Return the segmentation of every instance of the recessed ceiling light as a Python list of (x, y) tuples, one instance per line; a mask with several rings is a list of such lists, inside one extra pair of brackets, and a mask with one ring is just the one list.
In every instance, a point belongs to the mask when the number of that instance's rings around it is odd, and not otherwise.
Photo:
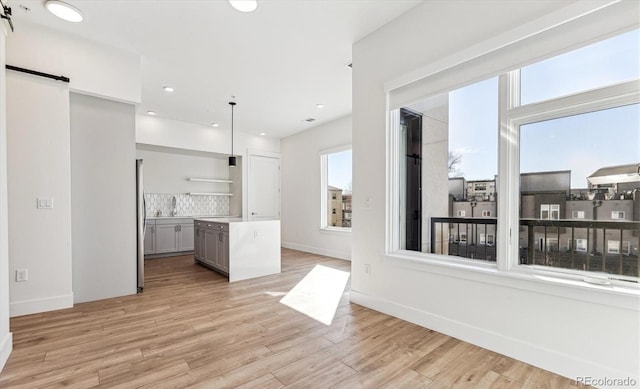
[(157, 115), (158, 114), (154, 111), (149, 110), (148, 112), (147, 110), (147, 114), (153, 116)]
[(212, 123), (211, 126), (214, 127), (219, 127), (219, 124), (217, 123)]
[(164, 86), (163, 89), (164, 91), (169, 92), (174, 92), (174, 88), (170, 86)]
[(257, 0), (229, 0), (230, 5), (235, 9), (242, 12), (252, 12), (256, 10), (258, 5)]
[(264, 132), (259, 133), (260, 136), (266, 136), (266, 133)]
[(46, 8), (53, 14), (58, 17), (64, 20), (71, 22), (81, 22), (83, 19), (83, 15), (78, 9), (71, 5), (61, 1), (57, 0), (47, 0), (45, 4)]
[(324, 108), (324, 104), (316, 104), (316, 106), (319, 110), (320, 109)]

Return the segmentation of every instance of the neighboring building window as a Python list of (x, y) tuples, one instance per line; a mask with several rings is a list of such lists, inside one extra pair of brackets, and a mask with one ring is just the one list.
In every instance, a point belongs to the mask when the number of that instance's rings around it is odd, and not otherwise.
[(540, 219), (545, 220), (559, 220), (560, 208), (559, 204), (541, 204), (540, 209)]
[(482, 212), (482, 216), (485, 217), (490, 217), (491, 215), (491, 211), (487, 210), (483, 210)]
[(494, 235), (492, 234), (480, 234), (480, 244), (484, 245), (485, 244), (490, 246), (494, 245)]
[(345, 146), (320, 153), (321, 171), (321, 183), (323, 190), (321, 202), (321, 228), (340, 228), (351, 229), (351, 216), (352, 203), (351, 189), (352, 185), (351, 176), (352, 170), (351, 151), (350, 146)]
[[(586, 252), (587, 250), (587, 239), (575, 239), (575, 241), (574, 250), (578, 252)], [(570, 245), (570, 241), (569, 239), (569, 243)]]
[(464, 210), (458, 210), (457, 212), (457, 216), (460, 217), (465, 217), (466, 213), (466, 211)]
[(467, 241), (467, 237), (466, 233), (460, 233), (458, 241), (461, 243), (466, 243)]
[(614, 220), (624, 220), (625, 218), (625, 212), (621, 211), (612, 211), (611, 214), (611, 219)]
[(617, 240), (609, 240), (607, 243), (607, 252), (610, 254), (620, 254), (620, 253), (629, 255), (630, 251), (630, 242), (628, 241), (623, 241), (622, 244), (622, 248), (620, 244), (621, 242)]
[(575, 219), (584, 219), (585, 215), (585, 212), (583, 211), (572, 211), (572, 218)]

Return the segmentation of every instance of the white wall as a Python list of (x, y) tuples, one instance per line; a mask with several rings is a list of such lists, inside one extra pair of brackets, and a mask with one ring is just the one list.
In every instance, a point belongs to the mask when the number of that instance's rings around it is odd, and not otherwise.
[[(69, 307), (73, 306), (71, 256), (71, 225), (69, 95), (68, 87), (66, 83), (14, 72), (7, 72), (7, 117), (9, 241), (10, 274), (15, 275), (16, 269), (28, 269), (28, 282), (16, 282), (14, 277), (10, 277), (10, 306), (11, 316), (15, 316)], [(38, 197), (53, 199), (53, 209), (36, 209), (36, 201)]]
[(136, 267), (137, 249), (136, 233), (135, 136), (135, 109), (133, 105), (72, 93), (70, 99), (71, 165), (72, 233), (73, 237), (72, 256), (74, 302), (77, 303), (133, 294), (137, 291)]
[[(352, 119), (348, 116), (294, 135), (281, 140), (282, 157), (281, 162), (281, 188), (282, 210), (281, 214), (282, 246), (290, 248), (345, 259), (351, 259), (351, 232), (333, 231), (322, 231), (320, 227), (321, 205), (321, 180), (320, 151), (346, 145), (350, 145), (352, 141)], [(357, 179), (354, 175), (354, 184)]]
[(11, 33), (7, 42), (8, 64), (52, 74), (65, 76), (70, 78), (69, 88), (73, 91), (128, 102), (139, 103), (141, 99), (141, 78), (140, 73), (141, 61), (139, 56), (128, 52), (64, 33), (27, 23), (20, 23), (20, 27)]
[[(136, 115), (136, 143), (159, 146), (229, 155), (231, 150), (231, 134), (229, 129), (223, 129), (144, 115)], [(247, 210), (248, 196), (247, 190), (248, 164), (241, 161), (248, 161), (249, 150), (276, 153), (280, 152), (280, 139), (250, 135), (236, 130), (234, 134), (234, 154), (242, 158), (234, 172), (230, 173), (236, 184), (238, 176), (242, 178), (240, 185), (234, 185), (233, 190), (234, 195), (230, 203), (230, 212), (236, 215), (240, 207), (238, 191), (242, 191), (241, 206), (244, 214)]]
[[(640, 333), (640, 321), (637, 296), (626, 296), (604, 290), (518, 279), (488, 272), (475, 272), (406, 260), (385, 254), (387, 215), (386, 102), (385, 86), (397, 85), (416, 79), (415, 70), (442, 69), (442, 58), (452, 58), (450, 65), (455, 64), (456, 54), (470, 54), (469, 47), (481, 53), (481, 43), (497, 37), (513, 38), (533, 21), (573, 2), (538, 1), (533, 2), (478, 1), (472, 2), (448, 2), (428, 1), (358, 42), (353, 46), (353, 130), (354, 182), (352, 270), (352, 301), (402, 318), (572, 378), (581, 375), (616, 377), (638, 376)], [(576, 16), (567, 8), (562, 10), (566, 19)], [(371, 264), (371, 274), (364, 274), (365, 264)], [(598, 6), (605, 2), (575, 3)], [(627, 8), (634, 1), (614, 5)], [(607, 18), (592, 16), (606, 25)], [(530, 57), (536, 51), (528, 51)]]
[[(7, 155), (6, 108), (6, 71), (0, 71), (0, 371), (2, 371), (12, 349), (12, 334), (9, 327), (9, 272), (8, 249), (8, 218), (7, 195)], [(0, 69), (5, 69), (5, 50), (6, 28), (4, 25), (0, 29)]]
[(230, 170), (226, 156), (211, 153), (137, 144), (136, 157), (144, 160), (144, 191), (150, 193), (183, 194), (193, 192), (229, 192), (230, 184), (201, 182), (190, 182), (186, 178), (204, 178), (229, 179)]

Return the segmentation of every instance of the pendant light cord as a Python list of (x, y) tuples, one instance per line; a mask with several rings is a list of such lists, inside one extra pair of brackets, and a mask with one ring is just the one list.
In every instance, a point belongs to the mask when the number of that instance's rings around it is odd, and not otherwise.
[(231, 155), (234, 156), (234, 150), (233, 146), (234, 136), (234, 108), (235, 104), (232, 104), (231, 106), (232, 110), (231, 129), (232, 129), (231, 134)]
[(231, 125), (231, 156), (234, 156), (233, 146), (234, 128), (234, 108), (236, 104), (236, 102), (232, 101), (228, 103), (231, 105), (232, 112)]

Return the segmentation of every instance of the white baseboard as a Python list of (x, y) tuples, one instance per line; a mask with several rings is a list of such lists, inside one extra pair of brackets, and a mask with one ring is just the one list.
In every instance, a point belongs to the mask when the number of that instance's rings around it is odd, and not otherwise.
[(22, 316), (25, 315), (73, 307), (73, 293), (70, 294), (50, 297), (40, 299), (10, 302), (10, 317)]
[(351, 259), (351, 252), (347, 252), (309, 246), (287, 242), (281, 242), (281, 246), (285, 248), (317, 254), (334, 258), (342, 259), (350, 261)]
[(606, 366), (571, 355), (518, 339), (509, 337), (481, 328), (427, 312), (421, 311), (411, 307), (351, 290), (350, 295), (351, 302), (407, 321), (423, 327), (431, 329), (450, 336), (504, 355), (563, 376), (573, 380), (580, 376), (601, 377), (634, 378), (638, 382), (637, 373), (620, 371), (613, 367)]
[(0, 342), (0, 372), (2, 371), (7, 361), (12, 350), (12, 333), (8, 332)]

